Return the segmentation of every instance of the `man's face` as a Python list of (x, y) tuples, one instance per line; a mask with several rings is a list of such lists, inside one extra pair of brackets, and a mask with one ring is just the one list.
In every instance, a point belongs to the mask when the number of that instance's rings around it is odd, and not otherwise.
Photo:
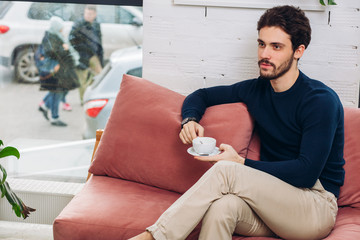
[(96, 11), (85, 8), (84, 11), (84, 20), (91, 23), (95, 20), (96, 16)]
[(279, 27), (265, 27), (259, 30), (258, 47), (258, 63), (260, 70), (260, 76), (264, 78), (269, 80), (276, 79), (282, 76), (289, 71), (292, 67), (294, 63), (294, 50), (293, 52), (290, 36), (286, 33)]

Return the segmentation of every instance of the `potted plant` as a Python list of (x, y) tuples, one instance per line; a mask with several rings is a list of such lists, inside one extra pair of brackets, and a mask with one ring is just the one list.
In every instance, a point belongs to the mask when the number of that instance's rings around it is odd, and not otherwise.
[[(14, 211), (17, 217), (23, 217), (23, 219), (25, 219), (29, 216), (30, 212), (32, 212), (36, 210), (32, 208), (25, 205), (22, 201), (11, 189), (7, 181), (6, 182), (7, 174), (5, 168), (0, 164), (0, 181), (1, 199), (5, 196), (8, 201), (12, 206), (12, 208)], [(18, 150), (16, 148), (12, 147), (3, 147), (2, 148), (3, 144), (2, 140), (0, 140), (0, 158), (3, 158), (9, 156), (14, 156), (19, 159), (20, 158), (20, 154)]]

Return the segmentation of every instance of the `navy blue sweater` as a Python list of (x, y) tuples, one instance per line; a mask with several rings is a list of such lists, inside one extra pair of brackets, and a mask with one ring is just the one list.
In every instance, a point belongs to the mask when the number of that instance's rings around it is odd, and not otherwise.
[(342, 104), (334, 91), (319, 81), (311, 79), (301, 72), (294, 85), (289, 90), (282, 92), (274, 92), (270, 82), (261, 78), (244, 81), (228, 86), (222, 86), (200, 89), (191, 94), (185, 99), (182, 109), (183, 118), (194, 117), (200, 120), (207, 107), (220, 104), (239, 102), (244, 102), (247, 106), (250, 113), (255, 119), (255, 127), (261, 140), (260, 162), (249, 159), (244, 160), (246, 165), (268, 173), (296, 187), (303, 188), (311, 188), (319, 178), (326, 190), (333, 193), (337, 198), (339, 194), (339, 188), (343, 185), (345, 172), (343, 166), (345, 162), (343, 158), (344, 136), (344, 116)]

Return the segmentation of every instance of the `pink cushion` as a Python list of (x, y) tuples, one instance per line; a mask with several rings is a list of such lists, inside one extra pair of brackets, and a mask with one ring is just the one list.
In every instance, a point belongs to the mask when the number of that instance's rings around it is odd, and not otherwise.
[[(186, 149), (191, 146), (182, 144), (178, 136), (180, 129), (181, 116), (180, 112), (184, 96), (146, 80), (132, 76), (124, 75), (121, 87), (94, 159), (89, 171), (96, 175), (103, 175), (130, 180), (182, 193), (192, 186), (212, 164), (195, 160), (188, 154)], [(232, 145), (241, 155), (246, 156), (248, 146), (253, 130), (253, 121), (249, 114), (245, 105), (240, 103), (215, 106), (207, 109), (201, 123), (205, 129), (205, 135), (216, 138), (218, 144), (225, 143)]]
[[(82, 191), (73, 198), (70, 204), (67, 205), (54, 222), (53, 229), (55, 240), (105, 240), (128, 239), (142, 232), (156, 221), (159, 217), (180, 195), (180, 194), (132, 182), (119, 179), (101, 176), (92, 176)], [(197, 239), (199, 232), (199, 227), (191, 233), (188, 239)]]
[(247, 154), (247, 158), (253, 160), (260, 160), (260, 139), (255, 130), (254, 133), (250, 141)]
[(345, 207), (343, 208), (339, 208), (338, 214), (336, 220), (335, 225), (332, 231), (329, 236), (324, 239), (329, 240), (337, 240), (342, 239), (340, 240), (346, 239), (350, 240), (355, 239), (360, 239), (360, 209), (357, 209), (349, 207)]
[(360, 109), (352, 108), (344, 108), (345, 120), (344, 124), (345, 128), (345, 144), (344, 148), (345, 170), (345, 179), (344, 186), (341, 187), (338, 201), (338, 205), (341, 206), (351, 205), (351, 206), (360, 208)]

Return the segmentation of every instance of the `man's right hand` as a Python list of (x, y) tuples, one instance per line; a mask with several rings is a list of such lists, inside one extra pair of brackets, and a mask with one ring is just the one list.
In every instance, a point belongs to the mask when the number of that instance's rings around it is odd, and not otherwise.
[(197, 137), (203, 137), (204, 135), (204, 128), (198, 123), (194, 121), (189, 121), (188, 123), (184, 124), (179, 136), (181, 140), (184, 144), (192, 144), (192, 140)]

